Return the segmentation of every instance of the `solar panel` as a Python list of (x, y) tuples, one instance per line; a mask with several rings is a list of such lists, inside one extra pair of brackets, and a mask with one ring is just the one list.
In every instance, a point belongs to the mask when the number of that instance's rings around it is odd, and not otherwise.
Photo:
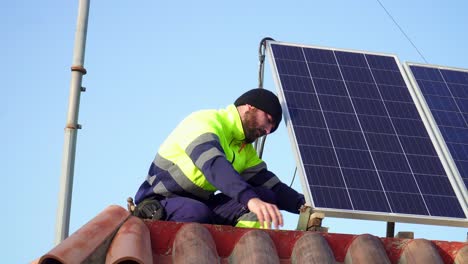
[(460, 189), (464, 196), (466, 201), (468, 201), (468, 196), (467, 192), (468, 184), (468, 70), (458, 69), (432, 65), (408, 63), (405, 66), (413, 83), (417, 90), (423, 95), (424, 101), (430, 111), (430, 115), (436, 126), (436, 131), (439, 131), (443, 139), (441, 144), (444, 149), (449, 150), (445, 153), (450, 153), (448, 160), (454, 173), (458, 176)]
[(396, 56), (299, 45), (273, 41), (268, 44), (268, 51), (280, 99), (284, 107), (285, 118), (296, 157), (306, 199), (316, 211), (321, 211), (333, 216), (380, 220), (468, 226), (466, 206), (460, 202), (429, 135), (408, 87)]

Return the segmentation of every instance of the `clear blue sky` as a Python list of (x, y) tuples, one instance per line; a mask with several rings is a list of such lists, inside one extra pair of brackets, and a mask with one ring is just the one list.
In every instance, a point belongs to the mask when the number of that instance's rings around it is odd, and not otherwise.
[[(257, 53), (259, 41), (268, 36), (286, 42), (396, 54), (403, 61), (423, 62), (420, 56), (375, 0), (353, 1), (336, 0), (322, 1), (91, 1), (86, 50), (85, 68), (89, 71), (82, 81), (88, 92), (82, 93), (79, 120), (83, 127), (78, 136), (70, 231), (74, 232), (110, 204), (125, 206), (126, 197), (133, 195), (145, 176), (159, 145), (176, 124), (190, 112), (203, 108), (221, 108), (231, 103), (243, 92), (257, 85), (258, 61)], [(41, 1), (4, 1), (0, 10), (0, 56), (1, 93), (0, 100), (0, 152), (1, 190), (4, 206), (1, 220), (4, 263), (26, 263), (48, 252), (53, 246), (65, 124), (71, 74), (70, 69), (72, 58), (78, 1), (49, 0)], [(381, 0), (430, 63), (468, 69), (467, 1)], [(264, 157), (270, 167), (285, 183), (290, 183), (295, 166), (284, 122), (275, 134), (267, 139)], [(326, 218), (323, 223), (334, 233), (368, 233), (385, 237), (386, 223), (380, 222)], [(415, 231), (415, 236), (431, 239), (465, 241), (467, 229), (396, 223), (396, 231)], [(295, 229), (298, 217), (287, 213), (285, 229)], [(265, 73), (265, 87), (276, 91), (269, 66)], [(300, 191), (300, 184), (297, 178), (293, 186)]]

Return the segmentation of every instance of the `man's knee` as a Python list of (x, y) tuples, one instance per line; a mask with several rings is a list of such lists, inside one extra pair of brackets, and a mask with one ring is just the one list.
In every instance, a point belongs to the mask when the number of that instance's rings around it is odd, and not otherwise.
[(165, 219), (169, 221), (184, 222), (210, 223), (212, 223), (213, 219), (212, 212), (208, 206), (201, 202), (196, 200), (185, 198), (180, 197), (176, 198), (171, 198), (163, 200), (162, 203), (166, 210), (167, 218)]
[(212, 212), (208, 207), (208, 206), (200, 202), (199, 203), (195, 203), (191, 206), (186, 209), (187, 211), (186, 217), (187, 221), (186, 222), (208, 223), (212, 223)]

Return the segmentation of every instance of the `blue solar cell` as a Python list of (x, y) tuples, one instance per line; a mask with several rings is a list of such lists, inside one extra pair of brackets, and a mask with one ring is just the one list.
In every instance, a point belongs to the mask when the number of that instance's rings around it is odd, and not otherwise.
[(299, 76), (303, 76), (308, 77), (309, 75), (308, 69), (306, 64), (302, 62), (297, 61), (285, 60), (278, 60), (277, 64), (278, 70), (279, 73), (282, 74)]
[(343, 176), (346, 180), (348, 188), (356, 189), (375, 190), (382, 190), (382, 186), (379, 180), (379, 176), (378, 176), (376, 171), (372, 170), (364, 170), (353, 168), (343, 168), (341, 172), (342, 172)]
[(285, 95), (287, 99), (289, 107), (297, 109), (319, 110), (320, 110), (320, 106), (317, 98), (315, 94), (311, 93), (314, 91), (306, 92), (293, 92), (285, 91)]
[(316, 49), (312, 48), (304, 49), (300, 49), (300, 48), (297, 50), (302, 50), (304, 55), (302, 59), (302, 60), (306, 59), (307, 62), (312, 62), (326, 64), (336, 64), (335, 55), (334, 57), (334, 52), (330, 50)]
[(336, 80), (322, 79), (316, 78), (318, 79), (314, 79), (315, 88), (317, 92), (317, 93), (322, 94), (334, 95), (339, 96), (347, 96), (347, 92), (346, 87), (343, 81), (339, 80), (340, 81)]
[(353, 131), (360, 131), (360, 128), (355, 115), (353, 114), (346, 113), (342, 113), (324, 112), (325, 117), (327, 121), (327, 125), (329, 129), (339, 129)]
[(308, 165), (304, 167), (308, 175), (310, 175), (309, 180), (309, 184), (315, 186), (319, 186), (336, 187), (345, 188), (345, 184), (338, 168), (330, 167), (323, 167)]
[[(447, 84), (451, 93), (452, 93), (454, 97), (463, 98), (468, 98), (468, 85), (454, 84)], [(445, 88), (444, 90), (446, 90)]]
[(336, 65), (323, 64), (317, 63), (308, 63), (307, 65), (309, 68), (310, 72), (310, 76), (317, 78), (328, 79), (339, 80), (341, 79), (341, 75), (339, 69)]
[(386, 212), (390, 211), (390, 209), (384, 193), (380, 191), (363, 190), (355, 189), (350, 189), (349, 191), (355, 210), (365, 210), (377, 212)]
[(458, 109), (454, 99), (450, 97), (444, 97), (431, 95), (427, 95), (425, 98), (428, 105), (430, 109), (436, 110), (451, 111), (457, 111)]
[(458, 127), (463, 128), (465, 125), (465, 120), (462, 113), (443, 111), (436, 110), (432, 110), (432, 114), (435, 120), (439, 125), (446, 126)]
[(461, 160), (463, 159), (467, 159), (468, 155), (468, 145), (462, 144), (449, 144), (448, 147), (454, 158), (455, 159)]
[(419, 114), (414, 104), (406, 102), (390, 102), (390, 101), (385, 104), (388, 111), (389, 116), (392, 117), (404, 118), (415, 119), (415, 120), (419, 119)]
[[(401, 152), (401, 148), (400, 144), (399, 139), (396, 135), (392, 134), (369, 133), (368, 133), (365, 133), (365, 137), (366, 137), (369, 148), (372, 151), (393, 152)], [(401, 136), (400, 139), (402, 138)]]
[[(363, 68), (367, 70), (368, 69), (368, 65), (365, 57), (364, 54), (347, 52), (335, 51), (336, 59), (339, 65), (344, 66), (350, 66)], [(334, 60), (333, 64), (337, 63)]]
[(335, 112), (348, 113), (353, 112), (353, 107), (349, 98), (348, 97), (332, 96), (326, 95), (322, 95), (320, 96), (320, 100), (321, 106), (323, 111), (331, 111)]
[[(453, 70), (441, 69), (440, 72), (442, 74), (444, 83), (445, 82), (448, 83), (465, 84), (464, 85), (468, 84), (468, 72), (459, 71), (457, 70)], [(429, 79), (432, 80), (434, 79)]]
[(304, 164), (309, 165), (317, 165), (330, 166), (337, 167), (338, 165), (334, 151), (332, 148), (324, 147), (312, 146), (300, 145), (300, 151), (301, 155), (309, 157), (314, 157), (314, 159), (308, 159), (306, 163)]
[(397, 153), (377, 152), (373, 152), (374, 162), (375, 160), (375, 166), (378, 170), (383, 171), (406, 172), (411, 172), (411, 170), (407, 162), (404, 154), (402, 153)]
[(374, 83), (373, 76), (370, 70), (366, 68), (351, 67), (345, 66), (341, 66), (343, 67), (340, 67), (342, 75), (345, 80), (353, 82), (370, 83)]
[(446, 142), (446, 143), (450, 144), (454, 143), (457, 144), (468, 144), (468, 128), (461, 128), (446, 126), (440, 126), (439, 124), (439, 129), (444, 137)]
[(391, 71), (391, 70), (399, 72), (399, 68), (397, 64), (396, 65), (395, 60), (393, 57), (389, 56), (366, 54), (366, 59), (371, 69), (378, 69), (387, 70)]
[(464, 113), (468, 113), (468, 99), (456, 98), (455, 100), (457, 105), (459, 109), (459, 111), (463, 112)]
[(438, 82), (444, 82), (444, 80), (443, 78), (437, 69), (433, 68), (423, 67), (411, 67), (411, 69), (416, 79), (421, 80), (428, 80)]
[(353, 208), (350, 201), (347, 190), (344, 188), (336, 188), (320, 186), (311, 186), (310, 188), (312, 193), (314, 193), (314, 201), (316, 206), (326, 208), (345, 209), (352, 210)]
[(404, 80), (399, 71), (398, 72), (383, 70), (374, 70), (373, 68), (372, 73), (376, 84), (388, 85), (401, 86), (405, 87), (405, 83)]
[(275, 48), (275, 58), (278, 59), (283, 59), (300, 61), (304, 61), (304, 57), (301, 49), (294, 47), (283, 45), (276, 45)]
[(445, 96), (451, 96), (450, 92), (446, 87), (446, 85), (442, 82), (428, 81), (424, 80), (420, 80), (419, 82), (419, 86), (423, 93), (428, 95)]
[(360, 149), (366, 150), (366, 144), (365, 139), (362, 134), (363, 133), (351, 131), (335, 130), (329, 130), (330, 134), (331, 137), (334, 143), (334, 146), (338, 148)]
[(424, 198), (431, 214), (431, 215), (438, 216), (455, 217), (459, 218), (464, 217), (464, 212), (455, 196), (444, 196), (424, 195)]
[(437, 154), (435, 150), (432, 146), (432, 142), (429, 138), (421, 137), (406, 137), (402, 136), (400, 137), (399, 137), (401, 144), (406, 153), (410, 154), (423, 155), (433, 156), (437, 156)]
[(381, 133), (385, 134), (386, 133), (393, 134), (392, 122), (390, 118), (388, 117), (375, 116), (367, 115), (360, 115), (359, 119), (361, 123), (363, 131), (368, 132)]
[(395, 128), (397, 132), (397, 134), (407, 136), (415, 136), (428, 137), (428, 135), (423, 123), (421, 120), (409, 119), (397, 118), (393, 118), (392, 120)]
[(468, 175), (468, 161), (459, 159), (461, 160), (456, 160), (456, 163), (461, 175), (462, 175), (463, 178), (467, 178), (468, 180), (468, 177), (465, 176)]
[[(415, 174), (415, 176), (418, 180), (420, 189), (423, 194), (437, 195), (454, 196), (454, 192), (452, 188), (448, 188), (450, 185), (448, 178), (439, 176), (419, 174)], [(429, 184), (431, 183), (436, 183), (434, 184)]]
[(429, 212), (424, 202), (423, 196), (419, 194), (408, 193), (396, 192), (387, 192), (387, 196), (392, 207), (395, 213), (410, 214), (425, 215), (429, 215)]
[(382, 95), (383, 100), (387, 101), (391, 101), (408, 102), (413, 103), (413, 100), (410, 94), (409, 94), (406, 86), (396, 86), (379, 84), (378, 86), (378, 90), (379, 90), (381, 95)]
[(411, 154), (407, 154), (408, 161), (412, 164), (412, 168), (414, 173), (427, 174), (441, 175), (445, 175), (445, 172), (441, 163), (438, 157), (432, 156), (415, 155)]
[(367, 150), (363, 151), (363, 150), (341, 149), (337, 148), (336, 150), (335, 148), (336, 154), (337, 156), (340, 161), (340, 165), (343, 167), (348, 168), (369, 169), (373, 169), (371, 156), (369, 152)]
[(290, 117), (297, 126), (309, 126), (313, 125), (315, 127), (321, 127), (325, 129), (326, 125), (324, 121), (322, 113), (318, 111), (310, 110), (302, 108), (297, 108), (299, 109), (295, 109), (290, 112)]
[(354, 105), (356, 113), (359, 114), (364, 115), (368, 115), (387, 116), (387, 111), (385, 107), (381, 102), (380, 100), (361, 98), (352, 98), (352, 101)]
[[(332, 147), (332, 144), (328, 133), (326, 129), (322, 128), (304, 127), (299, 126), (301, 125), (297, 125), (295, 128), (295, 134), (298, 141), (305, 145), (318, 146)], [(313, 137), (310, 136), (311, 133), (313, 133)]]
[(393, 172), (381, 172), (379, 173), (381, 180), (382, 178), (382, 183), (386, 191), (395, 192), (413, 193), (416, 194), (420, 193), (415, 179), (411, 173)]
[(286, 75), (282, 75), (281, 80), (283, 88), (286, 91), (293, 90), (291, 91), (302, 92), (307, 92), (309, 93), (314, 90), (312, 81), (307, 77), (292, 76)]
[[(298, 145), (299, 156), (315, 207), (363, 211), (407, 214), (425, 216), (442, 216), (460, 218), (466, 218), (454, 192), (431, 140), (407, 87), (396, 58), (392, 56), (307, 47), (285, 44), (270, 43), (270, 50), (276, 69), (287, 113), (294, 132), (293, 136)], [(418, 74), (426, 80), (425, 88), (436, 100), (432, 103), (438, 106), (440, 97), (464, 104), (466, 97), (450, 98), (449, 93), (439, 91), (440, 85), (427, 81), (438, 77), (435, 71), (421, 70)], [(447, 72), (447, 79), (453, 80), (453, 89), (460, 95), (466, 95), (463, 81), (466, 75), (455, 75)], [(455, 148), (458, 156), (465, 154), (467, 150), (462, 143), (466, 138), (457, 134), (451, 137), (459, 144)], [(441, 114), (443, 120), (449, 120), (451, 124), (461, 124), (463, 113), (448, 118), (446, 114)], [(453, 201), (454, 205), (446, 204), (447, 209), (440, 206), (448, 201)]]
[(346, 85), (346, 87), (348, 90), (351, 97), (360, 98), (376, 99), (381, 100), (381, 98), (378, 90), (375, 84), (373, 83), (363, 83), (357, 82), (345, 81)]

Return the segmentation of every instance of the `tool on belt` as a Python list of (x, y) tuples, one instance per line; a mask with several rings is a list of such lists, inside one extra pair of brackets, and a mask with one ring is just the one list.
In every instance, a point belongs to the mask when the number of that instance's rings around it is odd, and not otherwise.
[(136, 216), (142, 219), (155, 220), (164, 220), (166, 217), (166, 213), (164, 208), (159, 201), (153, 198), (149, 198), (144, 200), (137, 205), (134, 204), (133, 199), (130, 196), (127, 200), (127, 207), (129, 211), (132, 215)]

